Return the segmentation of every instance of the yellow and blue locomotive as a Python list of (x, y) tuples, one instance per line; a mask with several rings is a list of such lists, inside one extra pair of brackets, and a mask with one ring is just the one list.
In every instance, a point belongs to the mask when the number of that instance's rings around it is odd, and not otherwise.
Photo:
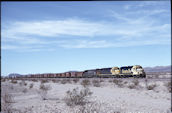
[(136, 65), (132, 66), (126, 66), (118, 68), (119, 67), (106, 68), (91, 70), (87, 70), (83, 72), (83, 77), (115, 77), (119, 78), (132, 77), (146, 77), (146, 75), (143, 68), (139, 65)]

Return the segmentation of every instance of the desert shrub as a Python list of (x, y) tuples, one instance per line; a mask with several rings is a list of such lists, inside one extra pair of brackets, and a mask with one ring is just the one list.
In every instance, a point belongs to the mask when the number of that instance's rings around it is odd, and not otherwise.
[(75, 113), (121, 113), (121, 110), (117, 110), (112, 107), (109, 106), (105, 103), (95, 102), (91, 102), (87, 103), (85, 105), (76, 107), (79, 108), (73, 112)]
[(27, 86), (27, 82), (26, 84), (25, 80), (22, 80), (19, 84), (20, 86), (24, 86), (22, 85)]
[(7, 78), (6, 77), (6, 81), (9, 81), (11, 79)]
[(122, 80), (120, 80), (114, 79), (113, 82), (114, 83), (119, 87), (123, 87), (123, 85)]
[(102, 107), (101, 104), (93, 103), (87, 103), (86, 105), (82, 106), (79, 107), (81, 108), (77, 109), (79, 110), (74, 113), (100, 113), (101, 112), (100, 109)]
[(136, 79), (132, 81), (134, 85), (137, 85), (135, 86), (139, 85), (139, 81)]
[(147, 88), (149, 90), (154, 90), (154, 89), (156, 86), (156, 84), (151, 84), (153, 85), (148, 85)]
[(98, 102), (94, 101), (91, 101), (87, 103), (86, 104), (81, 106), (73, 107), (74, 109), (73, 108), (71, 112), (74, 113), (124, 113), (122, 111), (124, 110), (117, 108), (116, 110), (116, 107), (109, 106), (107, 103)]
[(42, 83), (41, 85), (40, 83), (40, 91), (38, 92), (43, 100), (46, 100), (47, 98), (48, 89), (49, 91), (51, 89), (50, 85), (46, 85)]
[(7, 79), (1, 78), (1, 82), (5, 82), (6, 80)]
[(12, 91), (14, 88), (14, 86), (13, 85), (9, 85), (9, 87)]
[(91, 85), (90, 80), (84, 79), (86, 80), (82, 80), (81, 84), (83, 87), (87, 87), (87, 86)]
[(167, 88), (167, 89), (169, 92), (170, 94), (171, 92), (171, 82), (166, 82), (168, 83), (164, 84)]
[(50, 85), (46, 85), (42, 83), (40, 85), (40, 90), (44, 90), (47, 91), (51, 89)]
[(145, 81), (146, 89), (148, 86), (148, 79), (146, 77)]
[(16, 84), (17, 84), (17, 80), (12, 79), (11, 82), (11, 83)]
[(30, 81), (37, 82), (39, 81), (37, 79), (33, 79)]
[(72, 82), (76, 83), (80, 80), (77, 78), (76, 78), (72, 80), (74, 81)]
[(28, 83), (24, 82), (24, 86), (27, 86), (27, 84)]
[(93, 80), (92, 82), (93, 86), (98, 87), (102, 86), (100, 85), (100, 81), (98, 80)]
[(66, 81), (67, 83), (71, 83), (71, 79), (69, 78), (67, 78)]
[(31, 83), (29, 87), (30, 89), (34, 87), (32, 86), (35, 84)]
[(115, 79), (114, 78), (113, 83), (118, 84), (119, 82), (119, 80)]
[(53, 79), (52, 82), (54, 83), (58, 83), (62, 80), (56, 79), (58, 80)]
[(102, 79), (100, 79), (100, 82), (104, 82), (104, 80)]
[(147, 76), (148, 79), (153, 78), (152, 76)]
[(65, 103), (69, 106), (81, 105), (81, 106), (86, 104), (88, 101), (88, 97), (92, 95), (92, 93), (88, 87), (86, 88), (84, 88), (79, 91), (78, 87), (76, 88), (74, 88), (71, 92), (70, 90), (66, 92), (66, 95), (64, 99)]
[(10, 94), (6, 92), (5, 93), (2, 97), (1, 106), (2, 113), (13, 113), (12, 106), (13, 101), (14, 103), (13, 99), (13, 96)]
[(54, 83), (58, 83), (58, 81), (54, 79), (52, 79), (53, 84)]
[(41, 80), (41, 83), (47, 83), (49, 81), (47, 80)]
[(134, 89), (138, 88), (139, 83), (140, 82), (136, 79), (131, 82), (134, 84), (131, 84), (127, 87), (130, 89)]
[(107, 82), (111, 82), (109, 83), (113, 82), (111, 79)]
[(136, 87), (136, 85), (132, 84), (128, 86), (128, 88), (133, 89), (137, 88)]
[(22, 82), (19, 82), (19, 85), (22, 86)]
[(61, 82), (61, 84), (66, 84), (67, 82), (67, 80), (66, 79), (62, 79)]
[(13, 108), (15, 109), (12, 109), (13, 112), (11, 113), (33, 113), (33, 108), (32, 107), (30, 108), (18, 109)]
[(129, 82), (125, 81), (124, 84), (127, 84)]
[(6, 103), (13, 103), (14, 101), (13, 102), (13, 98), (12, 94), (5, 92), (5, 94), (3, 96), (3, 101)]
[(24, 93), (26, 93), (28, 91), (27, 88), (25, 88), (21, 91)]

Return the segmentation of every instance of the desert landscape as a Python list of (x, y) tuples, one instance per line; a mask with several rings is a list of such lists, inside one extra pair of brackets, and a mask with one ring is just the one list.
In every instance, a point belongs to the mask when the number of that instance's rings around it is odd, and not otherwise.
[(31, 79), (27, 78), (19, 79), (1, 79), (1, 105), (2, 113), (170, 113), (171, 101), (171, 86), (170, 73), (166, 73), (163, 79), (162, 75), (158, 76), (150, 75), (146, 78), (45, 78), (37, 79), (35, 78)]
[(172, 113), (171, 100), (171, 34), (171, 0), (157, 0), (159, 1), (148, 0), (102, 1), (94, 1), (58, 1), (25, 2), (27, 1), (8, 2), (2, 1), (1, 6), (1, 71), (1, 109), (0, 113)]

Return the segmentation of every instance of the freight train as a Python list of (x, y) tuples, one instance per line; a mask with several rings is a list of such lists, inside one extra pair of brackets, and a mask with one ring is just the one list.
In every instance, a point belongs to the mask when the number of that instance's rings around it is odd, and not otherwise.
[(118, 68), (119, 67), (105, 68), (99, 69), (87, 70), (80, 72), (70, 71), (72, 72), (58, 73), (52, 73), (36, 74), (31, 74), (20, 76), (12, 77), (15, 78), (64, 78), (62, 77), (71, 78), (73, 77), (86, 78), (99, 77), (106, 78), (110, 77), (117, 78), (134, 77), (138, 77), (137, 78), (141, 77), (142, 78), (146, 77), (146, 73), (145, 73), (143, 68), (139, 65), (136, 65), (132, 66), (126, 66)]

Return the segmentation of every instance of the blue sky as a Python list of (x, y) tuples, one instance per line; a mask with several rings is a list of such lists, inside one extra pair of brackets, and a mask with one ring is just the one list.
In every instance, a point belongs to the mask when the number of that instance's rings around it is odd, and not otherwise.
[(2, 75), (7, 75), (11, 73), (29, 74), (30, 73), (54, 73), (76, 70), (80, 71), (88, 69), (100, 68), (117, 66), (140, 65), (144, 67), (161, 65), (162, 66), (171, 65), (171, 37), (170, 30), (171, 32), (170, 11), (170, 1), (106, 1), (76, 2), (71, 2), (1, 2), (1, 45), (2, 63), (1, 65)]

